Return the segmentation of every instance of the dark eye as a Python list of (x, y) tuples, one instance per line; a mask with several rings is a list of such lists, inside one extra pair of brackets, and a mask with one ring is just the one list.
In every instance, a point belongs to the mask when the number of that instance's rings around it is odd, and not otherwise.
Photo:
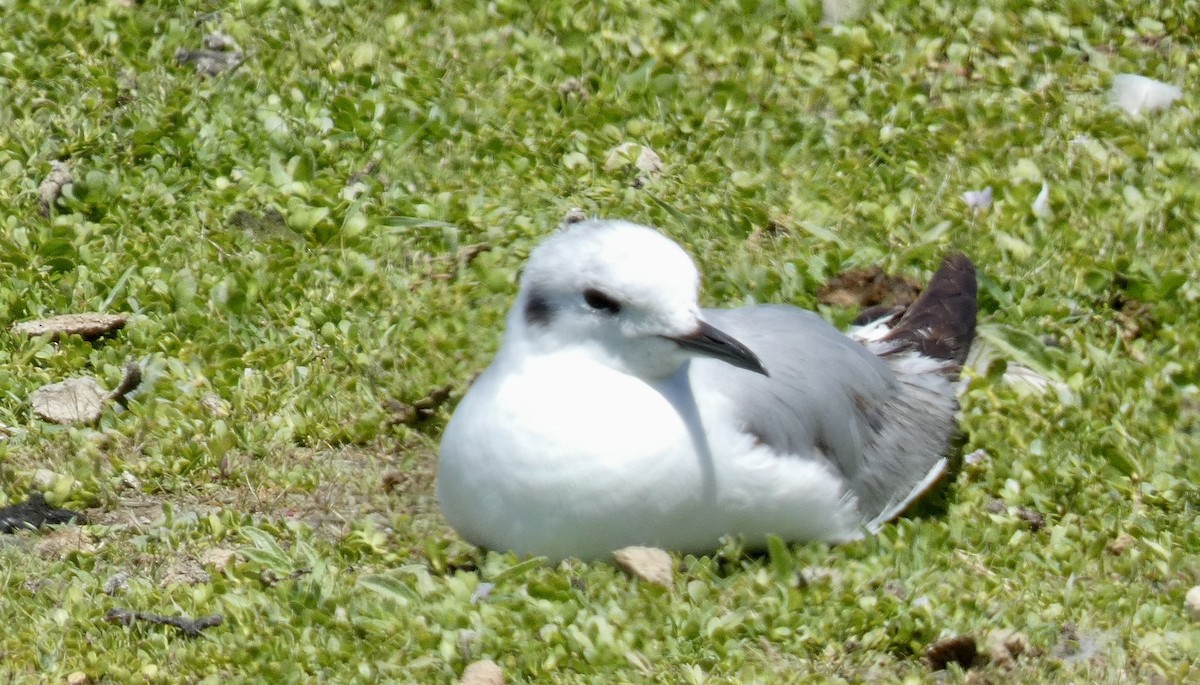
[(585, 301), (589, 306), (596, 310), (605, 312), (609, 314), (616, 314), (620, 312), (621, 308), (621, 304), (611, 297), (599, 290), (589, 288), (583, 292)]

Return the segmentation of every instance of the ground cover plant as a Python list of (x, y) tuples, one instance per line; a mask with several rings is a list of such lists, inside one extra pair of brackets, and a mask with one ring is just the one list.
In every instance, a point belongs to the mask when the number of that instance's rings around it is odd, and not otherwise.
[[(0, 333), (0, 507), (43, 492), (47, 505), (87, 513), (87, 523), (0, 535), (0, 680), (7, 682), (454, 682), (477, 659), (493, 659), (509, 682), (1179, 682), (1196, 678), (1199, 632), (1184, 597), (1200, 580), (1197, 355), (1200, 138), (1196, 2), (878, 2), (830, 23), (817, 2), (353, 3), (325, 0), (165, 3), (0, 1), (0, 304), (4, 325), (69, 312), (129, 314), (124, 328), (101, 338)], [(951, 248), (969, 253), (981, 268), (981, 338), (989, 357), (978, 359), (962, 398), (965, 465), (938, 512), (890, 525), (878, 537), (846, 545), (774, 545), (766, 555), (744, 554), (733, 540), (712, 557), (676, 556), (669, 588), (638, 580), (607, 564), (551, 566), (466, 547), (443, 524), (431, 492), (438, 436), (455, 400), (494, 351), (524, 255), (571, 211), (656, 224), (688, 247), (705, 275), (705, 305), (790, 301), (845, 324), (855, 309), (818, 302), (817, 292), (838, 273), (872, 266), (922, 282)], [(104, 404), (95, 423), (54, 424), (35, 417), (29, 399), (39, 387), (82, 375), (115, 389), (131, 359), (142, 369), (138, 389)], [(1106, 93), (1124, 72), (1181, 86), (1182, 98), (1156, 111), (1125, 112)]]

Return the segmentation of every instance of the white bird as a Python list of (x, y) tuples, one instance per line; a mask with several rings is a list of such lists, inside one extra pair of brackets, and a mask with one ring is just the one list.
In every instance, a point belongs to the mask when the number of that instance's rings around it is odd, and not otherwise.
[(947, 443), (956, 427), (956, 377), (975, 333), (976, 281), (973, 265), (962, 255), (949, 256), (920, 299), (908, 308), (848, 338), (813, 313), (786, 304), (709, 310), (698, 307), (698, 269), (680, 246), (653, 229), (627, 222), (598, 220), (573, 224), (544, 241), (529, 257), (498, 355), (457, 406), (440, 443), (437, 498), (450, 524), (469, 542), (487, 548), (548, 557), (595, 559), (634, 544), (698, 553), (713, 551), (725, 535), (741, 536), (749, 547), (761, 546), (770, 534), (789, 541), (847, 541), (873, 532), (900, 513), (945, 473)]

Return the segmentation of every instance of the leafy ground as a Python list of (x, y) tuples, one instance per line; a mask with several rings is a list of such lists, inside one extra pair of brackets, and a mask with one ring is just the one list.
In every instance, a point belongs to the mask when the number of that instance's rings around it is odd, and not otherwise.
[[(610, 3), (343, 3), (338, 0), (48, 3), (0, 0), (0, 307), (5, 323), (72, 311), (131, 312), (129, 326), (100, 343), (0, 335), (0, 505), (44, 490), (53, 504), (87, 511), (91, 525), (0, 537), (0, 681), (59, 682), (78, 671), (94, 682), (450, 682), (476, 658), (495, 659), (511, 682), (1178, 682), (1197, 678), (1200, 629), (1183, 608), (1185, 591), (1200, 582), (1197, 358), (1200, 131), (1196, 2), (890, 2), (838, 27), (821, 26), (816, 2)], [(1027, 365), (1066, 386), (1041, 396), (1005, 384), (1000, 362), (978, 370), (964, 397), (965, 451), (984, 450), (962, 470), (944, 515), (903, 521), (870, 541), (747, 557), (732, 544), (712, 558), (680, 557), (673, 589), (645, 585), (604, 564), (545, 567), (466, 547), (443, 525), (431, 493), (437, 439), (454, 400), (490, 358), (524, 255), (572, 209), (656, 224), (686, 244), (704, 270), (707, 304), (782, 301), (818, 308), (815, 292), (838, 271), (873, 264), (923, 280), (948, 249), (966, 250), (982, 267), (981, 329), (999, 360)], [(114, 406), (92, 427), (51, 426), (32, 417), (27, 399), (38, 386), (83, 374), (115, 387), (129, 358), (141, 361), (147, 379), (125, 409)], [(1014, 660), (932, 674), (923, 654), (940, 638), (1019, 630), (1031, 649)], [(1113, 75), (1129, 71), (1183, 86), (1184, 98), (1163, 112), (1132, 118), (1106, 100)], [(246, 52), (242, 65), (210, 78), (174, 58), (220, 29)], [(196, 617), (221, 613), (225, 623), (191, 639), (166, 626), (105, 622), (111, 608)], [(55, 160), (69, 162), (74, 181), (42, 217), (37, 190)], [(396, 421), (408, 406), (449, 384), (452, 399), (426, 420)], [(630, 141), (661, 156), (661, 174), (636, 168)], [(996, 202), (976, 213), (960, 195), (989, 185)], [(1030, 210), (1045, 180), (1050, 215)], [(818, 307), (841, 324), (853, 311)]]

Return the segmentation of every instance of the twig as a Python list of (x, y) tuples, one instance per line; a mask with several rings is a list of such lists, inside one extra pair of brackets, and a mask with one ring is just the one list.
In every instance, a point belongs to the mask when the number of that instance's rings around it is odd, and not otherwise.
[(113, 608), (106, 615), (104, 620), (111, 623), (119, 623), (126, 626), (130, 625), (135, 621), (143, 621), (159, 625), (166, 625), (178, 628), (186, 637), (196, 637), (200, 635), (202, 630), (218, 626), (223, 623), (223, 615), (216, 614), (195, 619), (187, 617), (173, 617), (149, 613), (137, 612), (121, 608)]

